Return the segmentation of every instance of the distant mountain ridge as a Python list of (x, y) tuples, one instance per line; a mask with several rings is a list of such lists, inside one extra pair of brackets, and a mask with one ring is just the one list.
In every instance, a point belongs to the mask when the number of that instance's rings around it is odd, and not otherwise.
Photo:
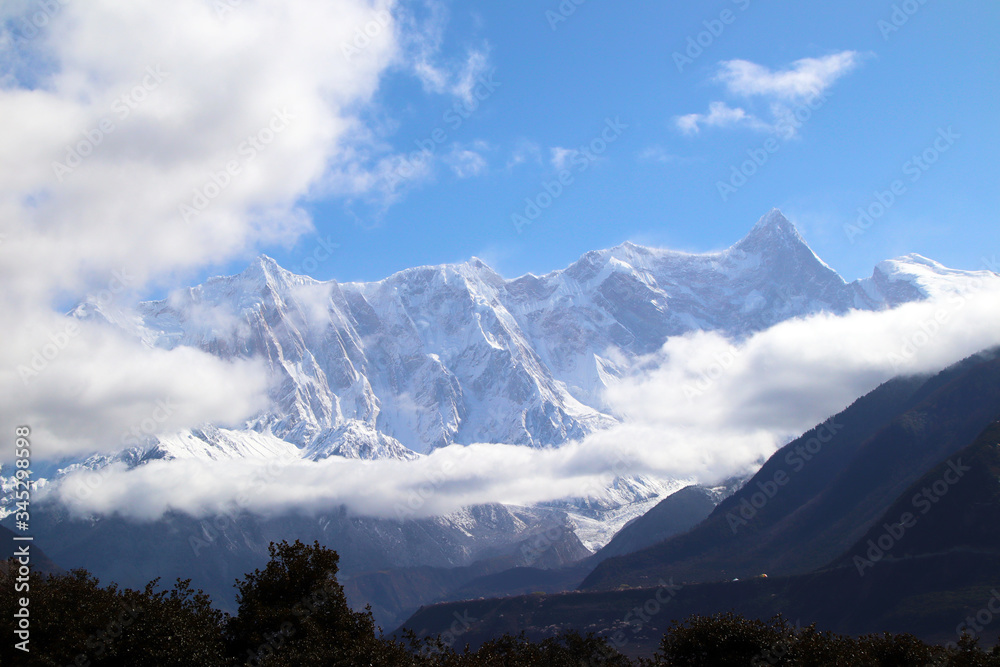
[(608, 385), (629, 372), (632, 359), (658, 349), (668, 337), (696, 330), (718, 331), (738, 339), (790, 318), (822, 311), (836, 313), (892, 307), (949, 289), (976, 273), (955, 271), (915, 255), (880, 263), (868, 279), (848, 283), (814, 254), (794, 227), (778, 210), (772, 210), (741, 240), (727, 250), (699, 255), (626, 244), (588, 253), (564, 270), (506, 280), (477, 258), (462, 264), (411, 268), (374, 283), (321, 282), (283, 270), (272, 258), (261, 256), (239, 275), (214, 278), (162, 300), (142, 303), (134, 312), (108, 312), (92, 302), (79, 305), (75, 317), (103, 320), (154, 347), (193, 346), (225, 359), (258, 357), (266, 361), (277, 381), (269, 396), (273, 406), (236, 430), (211, 426), (153, 438), (121, 456), (131, 465), (155, 458), (274, 456), (290, 454), (316, 460), (332, 456), (403, 459), (454, 443), (507, 443), (540, 447), (557, 445), (615, 424), (619, 418), (603, 400)]
[[(847, 283), (813, 253), (791, 223), (775, 210), (764, 216), (744, 239), (720, 253), (693, 254), (626, 244), (586, 254), (564, 270), (506, 280), (476, 258), (463, 264), (413, 268), (373, 283), (320, 282), (288, 272), (264, 255), (236, 276), (218, 277), (131, 310), (111, 311), (91, 302), (79, 305), (71, 314), (115, 327), (152, 347), (192, 346), (224, 359), (263, 359), (273, 375), (270, 407), (241, 426), (208, 425), (151, 438), (125, 451), (62, 464), (62, 472), (120, 461), (134, 467), (156, 459), (306, 458), (413, 459), (447, 444), (510, 443), (536, 447), (556, 446), (619, 423), (604, 399), (604, 389), (631, 371), (631, 364), (675, 335), (707, 329), (739, 339), (791, 318), (821, 312), (882, 309), (958, 288), (977, 274), (951, 270), (917, 255), (880, 263), (869, 279)], [(321, 541), (339, 551), (345, 574), (358, 575), (351, 587), (360, 594), (375, 591), (384, 598), (383, 618), (392, 618), (425, 596), (489, 593), (499, 586), (532, 586), (544, 568), (560, 568), (607, 543), (620, 526), (644, 513), (681, 486), (677, 481), (638, 477), (613, 480), (603, 501), (569, 498), (531, 508), (482, 504), (446, 516), (398, 521), (350, 515), (344, 507), (326, 520), (294, 513), (273, 517), (240, 516), (213, 528), (210, 520), (173, 515), (139, 526), (120, 516), (72, 519), (55, 508), (40, 508), (36, 523), (55, 560), (67, 568), (86, 566), (103, 578), (135, 583), (177, 572), (183, 560), (196, 556), (195, 583), (225, 597), (232, 575), (262, 565), (268, 540), (292, 536)], [(645, 529), (662, 537), (686, 529), (711, 508), (712, 498), (702, 494), (681, 523), (655, 512), (609, 550), (619, 554), (647, 545)], [(543, 557), (518, 558), (521, 545), (552, 526), (574, 533)], [(420, 569), (468, 567), (468, 581)], [(507, 558), (517, 571), (495, 572), (482, 565)], [(207, 539), (211, 547), (199, 557), (191, 538)], [(388, 583), (413, 586), (408, 597), (386, 587)], [(569, 569), (559, 576), (582, 579), (584, 573)], [(666, 503), (669, 508), (693, 491)]]

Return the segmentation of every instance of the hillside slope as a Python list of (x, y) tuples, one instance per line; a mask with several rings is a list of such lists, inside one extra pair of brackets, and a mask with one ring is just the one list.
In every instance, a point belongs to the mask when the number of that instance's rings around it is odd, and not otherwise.
[(621, 585), (646, 586), (664, 576), (684, 581), (726, 580), (766, 572), (770, 574), (804, 573), (826, 565), (852, 545), (889, 507), (902, 492), (934, 466), (972, 441), (981, 430), (1000, 417), (1000, 362), (995, 351), (970, 358), (930, 378), (899, 378), (879, 387), (830, 420), (778, 451), (742, 489), (723, 501), (706, 521), (687, 533), (632, 554), (606, 560), (580, 585), (584, 590), (611, 589)]

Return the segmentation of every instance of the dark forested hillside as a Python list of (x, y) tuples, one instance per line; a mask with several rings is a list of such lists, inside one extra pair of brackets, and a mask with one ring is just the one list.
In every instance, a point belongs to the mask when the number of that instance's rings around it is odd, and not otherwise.
[(803, 573), (826, 565), (857, 541), (901, 493), (934, 466), (970, 443), (983, 428), (1000, 418), (1000, 359), (993, 353), (972, 357), (930, 378), (900, 378), (884, 384), (837, 415), (778, 451), (742, 489), (721, 503), (709, 518), (691, 531), (632, 554), (606, 560), (580, 585), (587, 590), (610, 589), (623, 585), (648, 586), (665, 575), (683, 581), (723, 580), (760, 574)]

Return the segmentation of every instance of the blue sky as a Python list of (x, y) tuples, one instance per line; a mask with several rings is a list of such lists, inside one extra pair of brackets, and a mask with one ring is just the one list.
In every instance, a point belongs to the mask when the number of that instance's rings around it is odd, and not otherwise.
[[(0, 7), (0, 197), (1, 255), (46, 257), (46, 263), (19, 268), (16, 280), (42, 302), (73, 303), (127, 269), (137, 298), (156, 296), (216, 274), (237, 272), (262, 251), (292, 270), (339, 281), (376, 280), (407, 267), (482, 258), (506, 277), (561, 269), (587, 251), (632, 242), (692, 251), (723, 249), (744, 236), (760, 216), (777, 206), (793, 221), (817, 253), (848, 280), (868, 275), (878, 261), (914, 251), (956, 268), (979, 269), (996, 254), (997, 181), (1000, 6), (995, 3), (945, 3), (928, 0), (822, 3), (746, 0), (680, 3), (556, 0), (471, 3), (454, 0), (333, 0), (320, 4), (295, 0), (179, 0), (168, 6), (149, 0), (99, 6), (58, 1), (12, 0)], [(261, 151), (238, 152), (251, 135), (266, 138)], [(859, 209), (873, 213), (864, 230), (844, 231), (859, 219)], [(234, 157), (236, 174), (214, 181)]]
[[(981, 258), (996, 252), (998, 199), (997, 122), (1000, 6), (989, 3), (910, 3), (918, 8), (898, 30), (891, 30), (894, 2), (801, 3), (718, 0), (707, 3), (613, 3), (588, 0), (563, 20), (553, 20), (559, 2), (449, 3), (441, 56), (459, 63), (471, 50), (485, 53), (497, 87), (456, 130), (443, 119), (455, 100), (427, 89), (408, 72), (388, 71), (366, 115), (375, 124), (394, 126), (382, 137), (395, 151), (409, 151), (443, 127), (448, 140), (436, 145), (432, 176), (409, 187), (390, 206), (376, 197), (323, 195), (306, 200), (319, 235), (335, 239), (340, 250), (313, 270), (315, 277), (371, 281), (408, 266), (462, 261), (476, 254), (507, 277), (561, 268), (586, 251), (630, 241), (695, 251), (723, 248), (739, 239), (764, 212), (777, 205), (794, 221), (816, 252), (848, 279), (864, 276), (882, 259), (915, 251), (957, 268), (982, 268)], [(715, 80), (724, 61), (745, 60), (777, 73), (803, 58), (818, 59), (847, 51), (857, 53), (857, 64), (832, 82), (826, 98), (791, 138), (747, 125), (703, 128), (687, 136), (675, 123), (678, 116), (706, 112), (710, 103), (720, 101), (768, 120), (771, 98), (736, 96)], [(535, 220), (518, 234), (510, 218), (557, 176), (552, 149), (580, 147), (598, 136), (607, 118), (619, 118), (628, 129)], [(780, 146), (742, 187), (723, 201), (717, 186), (771, 135)], [(907, 188), (865, 232), (850, 240), (843, 229), (898, 178)], [(933, 146), (939, 130), (949, 128), (960, 137), (913, 183), (903, 165)], [(291, 248), (265, 247), (284, 265), (299, 268), (316, 246), (311, 234)], [(475, 175), (458, 176), (445, 160), (455, 150), (472, 150), (482, 158)], [(673, 56), (700, 35), (707, 47), (680, 71)], [(519, 150), (525, 160), (511, 166)]]

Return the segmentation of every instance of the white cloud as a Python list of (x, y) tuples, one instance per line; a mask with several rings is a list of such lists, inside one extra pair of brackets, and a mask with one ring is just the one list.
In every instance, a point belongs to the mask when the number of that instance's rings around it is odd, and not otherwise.
[(471, 107), (475, 105), (477, 101), (474, 95), (474, 91), (480, 80), (490, 69), (488, 51), (484, 50), (473, 50), (468, 53), (464, 62), (456, 68), (451, 69), (437, 65), (428, 60), (421, 59), (413, 65), (414, 71), (421, 81), (428, 92), (453, 95)]
[[(994, 316), (1000, 307), (1000, 278), (994, 278), (976, 295), (945, 294), (935, 299), (881, 312), (852, 312), (842, 316), (821, 315), (784, 322), (736, 344), (716, 333), (701, 332), (670, 339), (660, 351), (641, 361), (638, 371), (608, 391), (607, 401), (625, 419), (622, 425), (556, 449), (532, 449), (499, 444), (448, 447), (414, 462), (333, 460), (315, 463), (297, 461), (269, 473), (242, 506), (251, 511), (265, 513), (296, 509), (321, 511), (344, 503), (354, 513), (393, 517), (404, 507), (416, 515), (444, 514), (471, 504), (495, 501), (522, 504), (597, 493), (614, 474), (647, 474), (660, 478), (710, 482), (751, 470), (783, 443), (829, 417), (894, 375), (934, 372), (977, 351), (1000, 344)], [(150, 464), (131, 471), (117, 470), (87, 493), (80, 492), (84, 474), (50, 490), (81, 514), (126, 509), (136, 517), (153, 518), (170, 508), (197, 514), (217, 512), (245, 489), (248, 477), (261, 478), (262, 462), (214, 463), (181, 461)]]
[(263, 363), (255, 361), (228, 362), (195, 348), (151, 349), (117, 334), (97, 322), (71, 320), (54, 314), (45, 319), (35, 312), (31, 330), (13, 332), (5, 341), (19, 351), (28, 350), (27, 356), (0, 372), (0, 383), (5, 389), (7, 398), (0, 407), (0, 423), (5, 425), (24, 424), (33, 428), (36, 457), (40, 460), (100, 451), (113, 451), (137, 444), (146, 436), (210, 422), (241, 425), (246, 416), (266, 408), (267, 376)]
[(526, 139), (522, 138), (517, 141), (509, 159), (506, 164), (506, 168), (510, 169), (518, 165), (529, 162), (533, 162), (537, 164), (542, 164), (542, 154), (540, 146), (536, 143)]
[(553, 167), (557, 170), (561, 170), (566, 169), (573, 158), (579, 154), (579, 150), (560, 147), (552, 147), (550, 150), (550, 161)]
[(814, 110), (818, 100), (822, 100), (836, 81), (859, 65), (862, 56), (855, 51), (845, 51), (819, 58), (806, 58), (795, 61), (788, 68), (773, 71), (766, 67), (749, 61), (738, 59), (721, 62), (713, 80), (724, 85), (729, 95), (749, 100), (758, 96), (766, 102), (772, 118), (766, 121), (740, 107), (732, 107), (721, 101), (710, 102), (708, 114), (693, 113), (675, 117), (675, 124), (684, 134), (697, 134), (702, 126), (713, 127), (742, 127), (756, 131), (775, 132), (787, 139), (796, 135), (800, 123), (794, 121), (796, 108), (807, 105)]
[(488, 170), (488, 164), (482, 152), (489, 148), (484, 142), (475, 142), (470, 148), (455, 144), (444, 158), (445, 163), (450, 167), (454, 175), (461, 179), (473, 177), (481, 175)]
[(480, 83), (481, 78), (490, 70), (490, 63), (487, 49), (482, 50), (474, 50), (469, 53), (466, 61), (457, 76), (454, 84), (451, 89), (451, 93), (463, 101), (470, 107), (474, 107), (478, 103), (474, 93), (476, 88)]
[(717, 127), (743, 126), (758, 130), (766, 130), (769, 126), (765, 123), (743, 109), (730, 107), (722, 101), (710, 102), (708, 114), (693, 113), (678, 117), (676, 121), (677, 127), (686, 134), (697, 134), (702, 126)]
[[(182, 0), (174, 3), (66, 3), (32, 44), (57, 64), (37, 88), (7, 87), (0, 91), (0, 106), (5, 122), (0, 132), (0, 193), (9, 240), (0, 250), (19, 273), (27, 270), (17, 258), (33, 255), (47, 260), (33, 275), (44, 286), (78, 290), (82, 273), (126, 267), (143, 280), (165, 271), (211, 263), (263, 240), (297, 235), (311, 227), (296, 208), (296, 202), (318, 180), (329, 164), (340, 164), (343, 144), (358, 121), (356, 108), (371, 98), (382, 74), (399, 52), (392, 23), (348, 62), (340, 48), (356, 39), (354, 32), (393, 5), (349, 0), (327, 3), (244, 2), (220, 20), (210, 3)], [(181, 206), (201, 207), (203, 196), (208, 205), (185, 221)], [(226, 174), (227, 163), (239, 174)]]
[(324, 190), (333, 195), (349, 198), (360, 198), (376, 207), (376, 216), (381, 214), (411, 191), (433, 181), (437, 156), (432, 152), (415, 150), (409, 153), (393, 153), (377, 157), (367, 156), (333, 170), (325, 176)]
[[(400, 20), (405, 29), (403, 35), (403, 44), (407, 54), (407, 61), (427, 92), (453, 95), (471, 107), (476, 101), (474, 92), (480, 78), (490, 70), (489, 45), (484, 42), (481, 46), (468, 49), (462, 58), (448, 64), (440, 64), (439, 54), (442, 49), (449, 17), (446, 5), (438, 0), (426, 0), (422, 3), (400, 10)], [(417, 9), (422, 10), (422, 15), (418, 16)]]
[(856, 67), (860, 61), (860, 55), (853, 51), (845, 51), (820, 58), (806, 58), (795, 61), (789, 68), (776, 71), (749, 61), (738, 59), (722, 62), (715, 80), (722, 82), (731, 93), (738, 96), (760, 96), (792, 103), (800, 102), (824, 93), (841, 77)]

